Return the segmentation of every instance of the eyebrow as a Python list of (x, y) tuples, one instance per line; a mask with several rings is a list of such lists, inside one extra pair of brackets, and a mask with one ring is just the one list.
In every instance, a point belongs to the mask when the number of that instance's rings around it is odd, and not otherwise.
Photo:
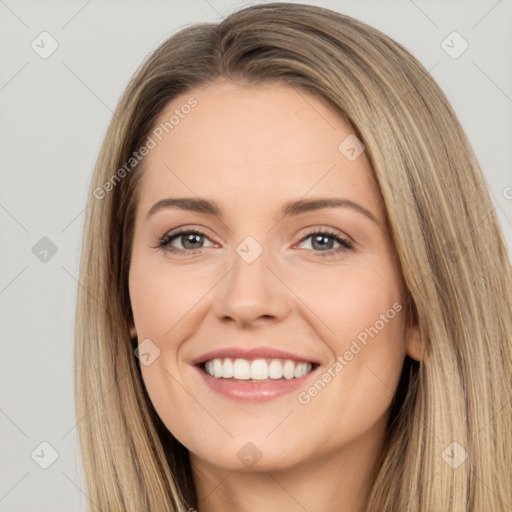
[[(326, 208), (330, 208), (343, 207), (350, 208), (364, 215), (371, 220), (378, 224), (376, 217), (368, 210), (357, 203), (348, 199), (336, 198), (320, 198), (316, 199), (291, 201), (284, 204), (280, 212), (281, 217), (293, 216)], [(170, 208), (176, 208), (180, 209), (208, 215), (222, 217), (222, 210), (216, 202), (210, 200), (194, 198), (165, 198), (154, 204), (147, 213), (146, 218), (150, 218), (159, 210)]]

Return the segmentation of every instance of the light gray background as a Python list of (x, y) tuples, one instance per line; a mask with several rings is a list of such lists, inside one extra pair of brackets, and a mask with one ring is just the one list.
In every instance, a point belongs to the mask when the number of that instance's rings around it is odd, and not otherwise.
[[(0, 511), (85, 511), (89, 505), (78, 454), (73, 401), (73, 327), (80, 247), (88, 185), (99, 148), (113, 110), (127, 82), (146, 55), (177, 30), (191, 23), (220, 20), (238, 7), (257, 3), (225, 0), (151, 1), (68, 1), (56, 2), (0, 0), (0, 120), (2, 149), (0, 153), (1, 184), (0, 197), (1, 249), (0, 255), (1, 363), (0, 430)], [(432, 74), (450, 100), (473, 145), (491, 189), (495, 205), (510, 249), (512, 242), (512, 0), (446, 1), (409, 0), (391, 1), (350, 0), (309, 2), (354, 16), (385, 32), (412, 52)], [(453, 60), (442, 48), (441, 42), (455, 30), (470, 44), (461, 56)], [(30, 46), (44, 30), (50, 33), (60, 46), (45, 60)], [(57, 247), (57, 253), (43, 262), (32, 251), (33, 246), (45, 236)], [(52, 462), (52, 450), (43, 441), (49, 443), (59, 456), (46, 470), (38, 465)]]

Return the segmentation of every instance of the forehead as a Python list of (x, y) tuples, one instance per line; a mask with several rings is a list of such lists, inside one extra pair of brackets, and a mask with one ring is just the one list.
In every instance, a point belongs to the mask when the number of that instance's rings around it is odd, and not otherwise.
[(367, 200), (377, 200), (377, 188), (373, 179), (369, 162), (364, 152), (355, 160), (348, 159), (342, 143), (349, 137), (354, 137), (353, 131), (339, 112), (313, 94), (284, 84), (242, 85), (218, 80), (206, 88), (181, 95), (166, 105), (150, 135), (156, 144), (144, 159), (143, 176), (141, 182), (141, 201), (148, 203), (165, 195), (194, 195), (220, 198), (218, 202), (230, 202), (242, 197), (247, 208), (252, 201), (256, 205), (263, 200), (297, 198), (309, 194), (331, 194), (374, 195)]

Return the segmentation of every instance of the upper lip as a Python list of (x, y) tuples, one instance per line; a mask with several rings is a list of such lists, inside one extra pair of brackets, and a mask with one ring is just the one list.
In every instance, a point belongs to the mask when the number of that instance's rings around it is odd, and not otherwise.
[(192, 364), (198, 365), (214, 359), (227, 358), (255, 359), (259, 358), (266, 359), (288, 359), (299, 362), (310, 362), (318, 365), (317, 361), (307, 356), (298, 355), (288, 351), (267, 347), (242, 348), (238, 346), (236, 347), (227, 347), (211, 351), (196, 358), (192, 361)]

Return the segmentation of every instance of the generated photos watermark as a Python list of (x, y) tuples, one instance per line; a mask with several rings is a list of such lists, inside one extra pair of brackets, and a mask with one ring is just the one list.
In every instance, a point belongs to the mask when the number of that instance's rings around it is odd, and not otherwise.
[(159, 124), (156, 128), (154, 128), (142, 146), (130, 156), (124, 164), (100, 187), (94, 189), (93, 194), (96, 199), (101, 200), (105, 198), (108, 192), (112, 191), (116, 185), (132, 171), (157, 145), (157, 144), (163, 140), (165, 134), (169, 134), (173, 130), (179, 125), (180, 121), (186, 117), (199, 102), (194, 97), (190, 97), (187, 102), (174, 110), (174, 114), (170, 116), (169, 120)]
[(372, 325), (366, 328), (358, 334), (356, 338), (352, 340), (350, 346), (342, 355), (338, 355), (335, 362), (325, 371), (321, 375), (308, 389), (299, 393), (297, 397), (299, 402), (303, 405), (309, 404), (313, 398), (317, 396), (326, 386), (330, 382), (361, 352), (363, 348), (367, 346), (370, 337), (372, 340), (403, 308), (399, 302), (395, 302), (385, 313), (381, 313), (378, 320)]

